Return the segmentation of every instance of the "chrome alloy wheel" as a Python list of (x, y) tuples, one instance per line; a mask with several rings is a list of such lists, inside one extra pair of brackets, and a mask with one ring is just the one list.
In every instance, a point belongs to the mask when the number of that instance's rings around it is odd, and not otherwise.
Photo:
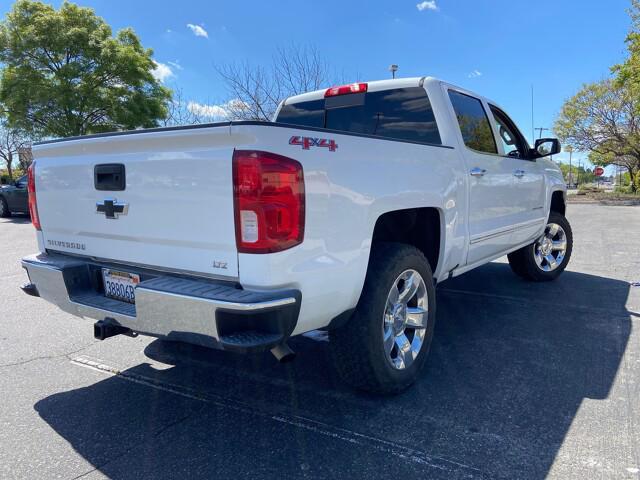
[(543, 235), (539, 237), (534, 246), (534, 255), (537, 266), (542, 270), (546, 272), (553, 271), (561, 265), (565, 256), (567, 248), (567, 243), (566, 234), (563, 228), (559, 225), (555, 223), (549, 223), (546, 227)]
[(383, 338), (386, 357), (395, 369), (401, 370), (410, 366), (418, 356), (424, 342), (428, 318), (428, 298), (426, 285), (420, 273), (412, 269), (408, 269), (401, 273), (394, 282), (388, 294), (385, 309), (383, 323)]

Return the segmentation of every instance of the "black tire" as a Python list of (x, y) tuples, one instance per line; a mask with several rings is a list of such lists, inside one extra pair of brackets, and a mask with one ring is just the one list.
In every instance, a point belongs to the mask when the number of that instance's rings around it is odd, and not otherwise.
[(0, 217), (4, 218), (12, 216), (5, 198), (4, 197), (0, 197)]
[[(359, 302), (353, 315), (346, 325), (330, 332), (330, 352), (335, 367), (342, 379), (357, 389), (378, 394), (396, 394), (410, 386), (417, 378), (428, 356), (434, 331), (436, 298), (432, 272), (429, 264), (423, 253), (413, 246), (397, 243), (377, 243), (373, 247), (363, 290)], [(421, 347), (411, 364), (402, 369), (394, 368), (384, 349), (383, 340), (384, 317), (388, 294), (400, 275), (409, 269), (417, 271), (425, 282), (427, 303), (426, 326)]]
[(552, 211), (549, 216), (548, 224), (556, 224), (560, 226), (564, 232), (566, 243), (566, 249), (562, 261), (552, 271), (545, 271), (538, 265), (535, 258), (537, 241), (509, 254), (508, 257), (510, 267), (515, 274), (529, 281), (541, 282), (555, 280), (565, 269), (571, 257), (573, 240), (571, 227), (564, 215)]

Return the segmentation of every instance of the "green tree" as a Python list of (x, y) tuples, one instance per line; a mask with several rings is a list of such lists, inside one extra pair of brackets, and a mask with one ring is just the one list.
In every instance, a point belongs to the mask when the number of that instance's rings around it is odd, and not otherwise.
[[(572, 164), (571, 167), (571, 178), (574, 183), (581, 184), (590, 183), (594, 182), (596, 178), (591, 169), (588, 169), (580, 165)], [(558, 165), (563, 175), (564, 178), (568, 183), (569, 179), (569, 163), (559, 163)]]
[(631, 0), (631, 7), (628, 11), (632, 21), (632, 27), (626, 38), (626, 42), (629, 55), (623, 64), (614, 66), (613, 70), (616, 75), (616, 80), (619, 85), (624, 85), (633, 90), (637, 96), (640, 91), (640, 0)]
[[(586, 85), (574, 96), (565, 102), (553, 129), (563, 141), (577, 150), (590, 152), (590, 161), (595, 164), (606, 166), (612, 164), (623, 166), (628, 170), (631, 178), (635, 179), (640, 168), (640, 97), (625, 85), (610, 80), (603, 81)], [(636, 184), (632, 182), (632, 190), (636, 193)]]
[(629, 183), (630, 188), (633, 193), (637, 193), (640, 186), (640, 165), (637, 158), (630, 156), (616, 156), (610, 153), (604, 154), (595, 151), (589, 153), (589, 160), (592, 164), (601, 166), (614, 165), (620, 166), (626, 169), (630, 179), (633, 177), (634, 181)]
[(113, 36), (111, 28), (91, 9), (64, 2), (58, 10), (49, 5), (34, 0), (18, 0), (0, 25), (0, 60), (4, 65), (0, 80), (0, 98), (11, 126), (44, 136), (71, 136), (99, 132), (157, 126), (159, 121), (167, 116), (167, 103), (172, 94), (151, 75), (155, 65), (152, 59), (152, 50), (143, 48), (139, 39), (131, 29), (123, 29)]

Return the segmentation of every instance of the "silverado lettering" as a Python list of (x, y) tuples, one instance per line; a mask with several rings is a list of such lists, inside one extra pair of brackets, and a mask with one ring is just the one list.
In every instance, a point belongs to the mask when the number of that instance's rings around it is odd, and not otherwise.
[(48, 239), (47, 244), (51, 247), (61, 247), (71, 249), (86, 250), (86, 245), (83, 243), (77, 243), (73, 242), (63, 241)]

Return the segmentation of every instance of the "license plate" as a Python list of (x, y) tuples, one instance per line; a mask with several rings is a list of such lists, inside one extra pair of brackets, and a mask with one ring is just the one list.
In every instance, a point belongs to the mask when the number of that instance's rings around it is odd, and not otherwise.
[(130, 303), (135, 303), (135, 288), (140, 281), (140, 275), (108, 269), (102, 269), (105, 296), (114, 299)]

